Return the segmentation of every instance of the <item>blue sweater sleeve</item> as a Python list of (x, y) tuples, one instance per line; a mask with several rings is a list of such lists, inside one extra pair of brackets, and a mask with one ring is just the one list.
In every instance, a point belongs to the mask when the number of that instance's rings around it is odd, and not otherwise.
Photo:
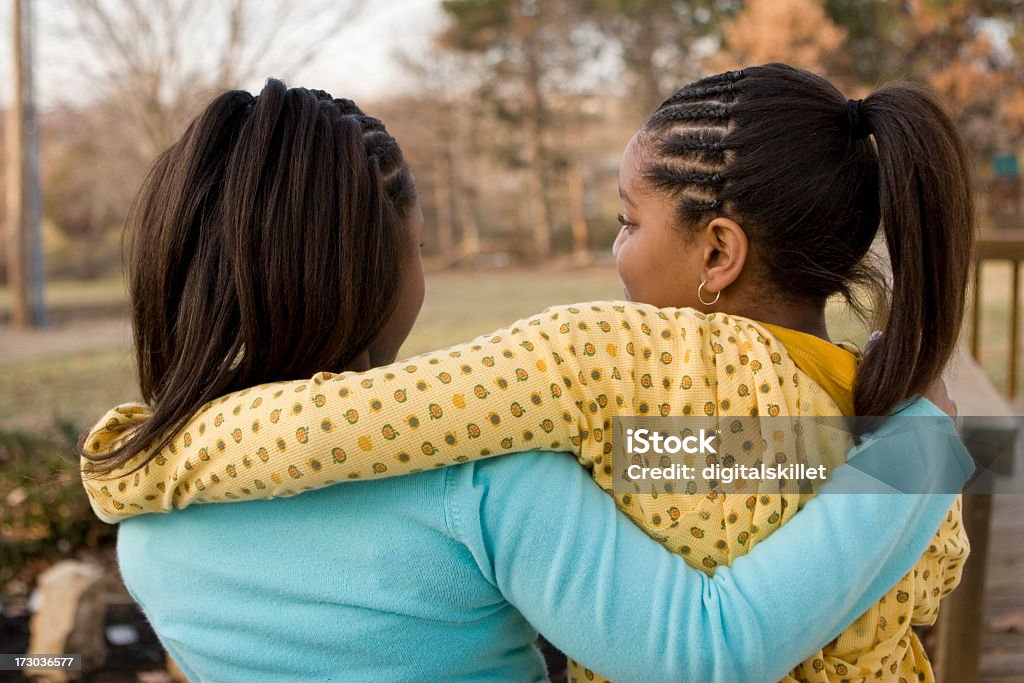
[[(590, 668), (616, 680), (775, 681), (842, 631), (909, 571), (922, 554), (954, 499), (954, 494), (914, 495), (891, 493), (817, 495), (796, 517), (729, 567), (720, 567), (710, 579), (661, 547), (627, 519), (574, 461), (555, 453), (531, 453), (478, 463), (473, 467), (453, 468), (447, 485), (448, 525), (470, 550), (484, 574), (554, 645)], [(971, 469), (970, 460), (947, 418), (943, 453), (909, 458), (898, 468), (885, 465), (907, 454), (893, 452), (887, 439), (894, 430), (906, 433), (908, 424), (888, 421), (850, 459), (851, 466), (837, 467), (828, 486), (851, 486), (867, 476), (879, 491), (894, 491), (876, 478), (891, 470), (905, 480), (908, 466), (935, 491), (947, 491), (952, 482), (962, 485)], [(937, 408), (922, 400), (904, 406), (903, 415), (941, 416)], [(925, 448), (928, 440), (901, 439), (899, 449)], [(935, 429), (931, 420), (921, 430)]]

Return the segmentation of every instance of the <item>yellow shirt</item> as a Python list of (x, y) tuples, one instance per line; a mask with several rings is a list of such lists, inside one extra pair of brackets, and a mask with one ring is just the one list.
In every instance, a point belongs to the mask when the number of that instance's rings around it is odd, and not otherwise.
[[(274, 383), (237, 392), (206, 405), (155, 458), (135, 473), (101, 479), (88, 478), (90, 464), (83, 459), (84, 482), (96, 514), (111, 523), (135, 514), (166, 511), (193, 503), (281, 497), (348, 479), (389, 476), (522, 450), (571, 450), (605, 490), (612, 492), (611, 419), (614, 415), (838, 416), (851, 414), (856, 356), (813, 336), (732, 316), (611, 301), (556, 307), (470, 342), (362, 373), (319, 374), (308, 380)], [(968, 549), (957, 502), (919, 565), (849, 629), (794, 670), (788, 680), (812, 681), (934, 679), (912, 625), (934, 622), (940, 598), (955, 587)], [(745, 553), (794, 515), (810, 496), (780, 493), (766, 481), (741, 494), (615, 494), (617, 505), (650, 535), (693, 566), (709, 573)], [(110, 411), (87, 438), (86, 448), (99, 455), (121, 441), (149, 414), (145, 407), (128, 405)], [(848, 439), (809, 440), (789, 434), (775, 456), (837, 466), (852, 445)], [(601, 680), (597, 675), (573, 663), (572, 676), (580, 680)]]

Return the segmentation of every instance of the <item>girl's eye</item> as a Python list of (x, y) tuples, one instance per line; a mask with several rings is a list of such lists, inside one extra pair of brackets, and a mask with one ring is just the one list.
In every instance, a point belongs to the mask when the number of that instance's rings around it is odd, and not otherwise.
[(635, 223), (631, 222), (624, 214), (620, 213), (617, 217), (618, 222), (621, 228), (630, 231), (635, 227)]

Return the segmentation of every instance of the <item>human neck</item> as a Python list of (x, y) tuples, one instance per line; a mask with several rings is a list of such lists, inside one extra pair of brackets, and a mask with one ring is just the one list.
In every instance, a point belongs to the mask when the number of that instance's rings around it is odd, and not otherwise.
[(762, 301), (745, 305), (731, 306), (722, 310), (732, 314), (753, 319), (765, 323), (806, 333), (831, 342), (827, 331), (824, 307), (811, 304), (801, 304), (766, 302)]
[(363, 372), (369, 370), (374, 366), (370, 358), (370, 354), (368, 350), (365, 350), (358, 355), (346, 366), (345, 371), (348, 372)]
[(392, 363), (395, 361), (397, 354), (392, 351), (380, 351), (372, 348), (368, 348), (355, 357), (345, 368), (345, 372), (363, 372), (378, 367)]

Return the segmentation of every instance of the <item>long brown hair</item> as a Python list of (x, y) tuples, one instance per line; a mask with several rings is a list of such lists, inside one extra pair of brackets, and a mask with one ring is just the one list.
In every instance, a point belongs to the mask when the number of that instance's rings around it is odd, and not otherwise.
[(152, 407), (152, 415), (122, 446), (99, 456), (80, 443), (79, 452), (99, 475), (122, 467), (137, 454), (147, 454), (133, 471), (147, 463), (202, 406), (220, 395), (263, 383), (307, 377), (319, 371), (345, 369), (376, 337), (396, 306), (409, 234), (405, 224), (416, 198), (411, 173), (397, 144), (380, 121), (364, 114), (351, 100), (335, 99), (323, 91), (292, 88), (271, 78), (257, 97), (239, 90), (222, 93), (191, 123), (184, 135), (156, 160), (134, 201), (126, 221), (123, 250), (128, 282), (139, 383), (143, 399)]
[[(881, 87), (862, 101), (849, 100), (823, 77), (782, 64), (770, 64), (712, 76), (684, 87), (660, 106), (642, 128), (646, 182), (673, 198), (678, 226), (685, 232), (720, 214), (734, 217), (744, 228), (763, 274), (784, 297), (823, 306), (827, 298), (838, 293), (851, 301), (854, 284), (869, 285), (879, 295), (873, 309), (879, 312), (885, 335), (867, 351), (857, 375), (853, 404), (857, 416), (885, 416), (906, 397), (921, 392), (939, 376), (954, 351), (963, 319), (975, 229), (969, 157), (952, 119), (937, 96), (922, 84), (900, 83)], [(866, 256), (882, 224), (893, 276), (890, 288)]]

